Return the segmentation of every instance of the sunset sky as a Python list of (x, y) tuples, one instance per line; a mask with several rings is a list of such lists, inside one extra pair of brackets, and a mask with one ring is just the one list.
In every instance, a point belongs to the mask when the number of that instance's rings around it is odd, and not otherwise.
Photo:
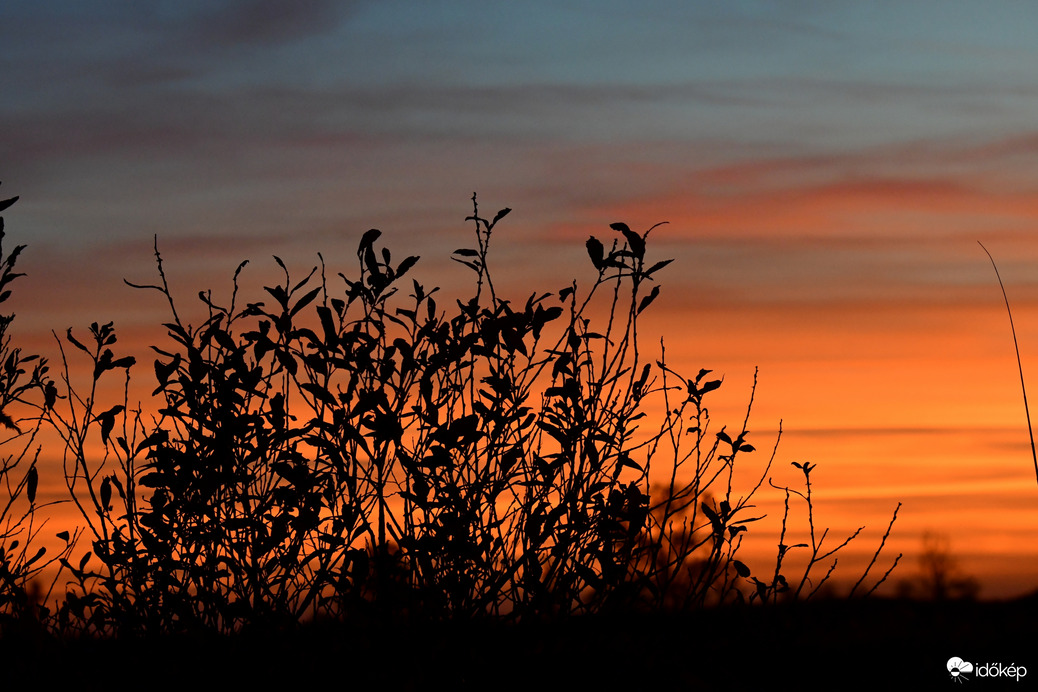
[[(589, 234), (612, 238), (609, 223), (622, 220), (638, 231), (666, 220), (651, 236), (650, 254), (676, 261), (659, 275), (664, 289), (648, 317), (647, 333), (664, 334), (669, 360), (690, 374), (705, 366), (726, 377), (713, 412), (719, 423), (741, 423), (756, 366), (761, 370), (751, 425), (756, 446), (769, 451), (780, 419), (784, 432), (772, 476), (778, 485), (797, 482), (791, 461), (813, 461), (819, 520), (841, 536), (866, 524), (858, 551), (872, 551), (898, 501), (904, 502), (890, 544), (907, 557), (891, 581), (912, 576), (924, 532), (945, 534), (964, 574), (981, 578), (984, 597), (1015, 595), (1038, 588), (1038, 495), (1009, 324), (994, 272), (978, 240), (993, 253), (1012, 301), (1025, 369), (1038, 395), (1038, 6), (1024, 2), (527, 2), (523, 3), (354, 1), (162, 2), (40, 0), (0, 5), (0, 198), (21, 197), (5, 214), (9, 243), (28, 243), (13, 300), (16, 340), (48, 355), (56, 350), (49, 332), (113, 319), (128, 345), (161, 340), (162, 301), (122, 283), (154, 281), (153, 237), (157, 234), (173, 287), (185, 304), (203, 287), (225, 292), (241, 259), (258, 285), (273, 272), (275, 254), (304, 276), (321, 251), (335, 271), (353, 271), (360, 234), (376, 226), (394, 253), (422, 255), (414, 275), (428, 285), (459, 286), (469, 278), (448, 254), (471, 241), (471, 195), (477, 191), (483, 212), (512, 207), (494, 242), (499, 280), (516, 299), (594, 277), (583, 245)], [(141, 397), (150, 393), (151, 364), (143, 360)], [(760, 505), (779, 511), (775, 492)]]

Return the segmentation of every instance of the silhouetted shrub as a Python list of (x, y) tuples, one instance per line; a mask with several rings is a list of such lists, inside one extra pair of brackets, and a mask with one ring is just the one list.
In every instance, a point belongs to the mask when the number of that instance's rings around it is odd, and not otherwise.
[[(760, 580), (736, 556), (744, 534), (756, 519), (750, 503), (768, 475), (774, 451), (754, 486), (733, 493), (735, 461), (754, 451), (745, 419), (738, 431), (713, 430), (705, 401), (722, 383), (705, 369), (687, 378), (668, 367), (663, 351), (649, 359), (638, 342), (638, 319), (660, 294), (656, 277), (671, 261), (647, 258), (648, 235), (615, 222), (612, 241), (590, 238), (585, 245), (595, 274), (585, 293), (575, 281), (554, 292), (535, 292), (516, 304), (498, 294), (487, 262), (494, 228), (510, 210), (482, 219), (473, 196), (474, 246), (457, 249), (452, 257), (475, 274), (474, 293), (447, 306), (409, 274), (418, 257), (396, 261), (371, 229), (359, 241), (357, 273), (329, 278), (323, 259), (300, 280), (276, 257), (283, 278), (259, 300), (245, 303), (238, 294), (239, 265), (226, 300), (200, 292), (207, 316), (196, 326), (181, 320), (156, 242), (157, 284), (133, 287), (157, 291), (169, 305), (168, 342), (155, 348), (155, 413), (130, 400), (130, 374), (135, 358), (117, 354), (113, 324), (91, 324), (88, 338), (65, 332), (61, 398), (55, 407), (53, 383), (43, 415), (63, 437), (66, 485), (84, 520), (90, 553), (60, 561), (73, 577), (53, 627), (68, 632), (139, 634), (282, 628), (310, 618), (466, 618), (534, 619), (630, 610), (681, 609), (737, 600), (776, 601), (785, 593), (807, 598), (810, 568), (836, 551), (822, 552), (809, 520), (813, 553), (804, 577), (790, 586), (783, 574), (785, 520), (775, 570)], [(65, 346), (89, 362), (92, 374), (85, 389), (75, 385)], [(104, 380), (124, 377), (121, 401), (100, 402)], [(804, 498), (811, 507), (809, 464), (799, 465), (808, 484)]]

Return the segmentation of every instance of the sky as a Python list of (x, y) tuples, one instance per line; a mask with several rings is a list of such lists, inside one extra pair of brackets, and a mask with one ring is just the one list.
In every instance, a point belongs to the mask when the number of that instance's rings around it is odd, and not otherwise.
[[(471, 240), (471, 196), (476, 191), (483, 211), (512, 207), (495, 240), (500, 284), (523, 300), (532, 289), (558, 290), (559, 277), (593, 280), (583, 242), (621, 220), (639, 231), (666, 220), (650, 237), (650, 252), (676, 261), (660, 274), (662, 294), (646, 317), (647, 330), (665, 336), (668, 359), (690, 373), (704, 366), (726, 377), (712, 413), (723, 422), (740, 423), (758, 369), (751, 428), (761, 450), (784, 429), (772, 475), (779, 486), (797, 482), (790, 461), (812, 461), (819, 519), (842, 536), (865, 524), (849, 563), (869, 557), (899, 501), (903, 505), (887, 548), (907, 555), (892, 581), (913, 575), (924, 534), (945, 536), (963, 574), (977, 577), (990, 598), (1038, 589), (1038, 494), (1009, 323), (994, 272), (978, 240), (995, 256), (1013, 307), (1026, 375), (1038, 372), (1038, 49), (1033, 39), (1038, 7), (1028, 2), (608, 2), (184, 1), (168, 2), (17, 0), (0, 5), (0, 197), (21, 196), (4, 214), (9, 242), (28, 244), (13, 299), (19, 343), (53, 355), (52, 332), (112, 320), (131, 348), (162, 338), (163, 305), (156, 294), (131, 290), (122, 281), (153, 282), (156, 236), (174, 291), (188, 299), (204, 287), (228, 291), (231, 272), (245, 258), (260, 285), (276, 254), (304, 274), (321, 251), (330, 264), (351, 268), (360, 234), (376, 226), (395, 253), (421, 255), (416, 273), (426, 284), (459, 285), (468, 278), (448, 254)], [(774, 493), (761, 506), (781, 512)]]

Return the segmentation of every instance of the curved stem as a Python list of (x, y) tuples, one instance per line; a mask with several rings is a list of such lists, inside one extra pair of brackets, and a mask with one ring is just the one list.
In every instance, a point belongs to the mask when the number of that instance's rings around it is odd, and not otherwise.
[(995, 272), (1002, 291), (1009, 318), (1017, 359), (1025, 410), (1030, 438), (1031, 449), (1034, 462), (1036, 477), (1036, 482), (1038, 482), (1038, 452), (1036, 452), (1035, 440), (1029, 412), (1028, 401), (1026, 394), (1025, 381), (1023, 373), (1020, 352), (1011, 310), (1006, 292), (995, 262), (993, 258), (984, 245), (978, 241), (978, 243), (989, 257)]

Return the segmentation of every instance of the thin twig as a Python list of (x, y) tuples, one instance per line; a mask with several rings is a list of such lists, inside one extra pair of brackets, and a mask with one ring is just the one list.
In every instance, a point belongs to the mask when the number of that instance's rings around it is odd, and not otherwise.
[[(883, 536), (880, 543), (869, 564), (859, 579), (852, 588), (847, 598), (853, 597), (854, 594), (867, 577), (883, 549), (895, 522), (902, 504), (900, 501), (895, 509), (891, 520), (886, 531)], [(879, 582), (873, 586), (866, 596), (870, 595), (881, 584), (885, 581), (903, 556), (899, 554), (891, 567)]]

